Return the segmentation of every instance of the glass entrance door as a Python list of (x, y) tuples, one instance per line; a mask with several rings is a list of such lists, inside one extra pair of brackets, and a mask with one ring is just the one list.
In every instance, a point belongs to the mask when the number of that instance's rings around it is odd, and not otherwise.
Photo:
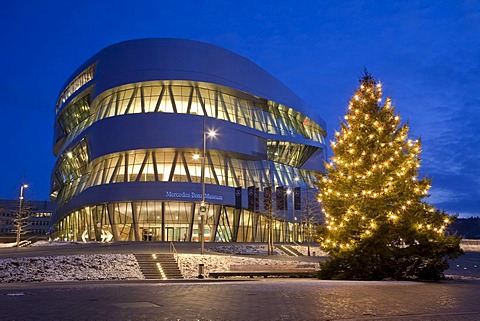
[(189, 241), (188, 232), (188, 227), (166, 227), (165, 230), (165, 240), (168, 241)]
[(166, 227), (165, 230), (165, 240), (168, 241), (175, 241), (174, 236), (175, 238), (174, 228), (172, 227)]

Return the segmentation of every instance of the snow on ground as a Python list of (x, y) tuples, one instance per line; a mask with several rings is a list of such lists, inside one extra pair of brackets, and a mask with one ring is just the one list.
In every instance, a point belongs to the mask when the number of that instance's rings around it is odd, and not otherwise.
[[(204, 275), (207, 276), (211, 272), (222, 272), (231, 270), (231, 265), (246, 265), (255, 266), (259, 271), (258, 267), (264, 266), (268, 268), (284, 266), (290, 266), (295, 265), (304, 266), (306, 262), (296, 261), (286, 261), (271, 259), (267, 259), (237, 256), (219, 255), (179, 254), (179, 267), (182, 273), (185, 278), (196, 278), (199, 274), (199, 264), (204, 264)], [(308, 263), (308, 265), (313, 267), (318, 268), (318, 263)]]
[[(28, 246), (34, 247), (45, 246), (59, 246), (66, 245), (77, 244), (77, 242), (68, 242), (54, 241), (56, 242), (46, 241), (42, 240), (31, 243), (29, 242), (31, 241), (24, 240), (20, 242), (26, 243), (24, 242), (26, 242)], [(11, 248), (16, 246), (16, 242), (12, 242), (14, 243), (0, 243), (0, 248)]]
[[(327, 254), (320, 249), (320, 246), (316, 245), (318, 246), (310, 246), (310, 255), (313, 256), (326, 256)], [(308, 248), (307, 246), (293, 245), (295, 246), (290, 246), (293, 248), (301, 253), (303, 254), (301, 255), (307, 256), (308, 254)]]
[(49, 241), (41, 240), (28, 245), (31, 247), (50, 246), (60, 246), (67, 245), (78, 244), (78, 242), (60, 241)]
[[(17, 282), (41, 282), (64, 281), (131, 279), (145, 279), (133, 254), (96, 254), (94, 255), (73, 255), (0, 259), (0, 283)], [(257, 270), (265, 266), (268, 270), (280, 265), (297, 266), (313, 265), (318, 269), (318, 263), (311, 263), (287, 260), (282, 252), (277, 250), (275, 255), (271, 258), (265, 258), (267, 250), (266, 245), (231, 245), (212, 246), (207, 250), (218, 253), (201, 255), (195, 254), (178, 254), (179, 268), (185, 278), (196, 278), (199, 273), (199, 264), (204, 264), (204, 276), (211, 272), (230, 271), (232, 265), (251, 265)], [(451, 268), (447, 273), (447, 278), (462, 279), (480, 279), (480, 275), (477, 273), (478, 251), (461, 261), (451, 264)], [(53, 242), (37, 242), (35, 246), (57, 246), (72, 243), (67, 241), (61, 243)], [(294, 246), (297, 250), (306, 255), (308, 247), (302, 246)], [(310, 251), (318, 256), (323, 254), (318, 247), (312, 247)], [(255, 258), (254, 255), (259, 255), (263, 258)]]
[[(133, 254), (96, 254), (94, 255), (79, 255), (32, 257), (0, 259), (0, 283), (19, 282), (42, 282), (123, 279), (145, 279)], [(266, 245), (232, 245), (211, 247), (210, 251), (228, 253), (224, 255), (214, 255), (178, 254), (179, 268), (185, 278), (197, 278), (199, 264), (204, 264), (204, 275), (214, 271), (228, 271), (232, 265), (274, 266), (304, 264), (303, 262), (256, 258), (230, 255), (228, 254), (266, 255), (267, 251)], [(37, 242), (35, 246), (46, 246), (72, 244), (69, 242)], [(284, 254), (277, 250), (277, 257), (281, 258)]]
[(133, 254), (100, 254), (96, 255), (78, 255), (58, 256), (36, 257), (29, 257), (10, 259), (0, 259), (0, 283), (17, 282), (39, 282), (62, 281), (104, 280), (111, 279), (144, 279), (139, 266)]
[[(207, 251), (214, 252), (229, 254), (233, 254), (256, 255), (267, 255), (268, 253), (267, 245), (220, 245), (218, 246), (212, 246), (207, 249)], [(322, 251), (318, 245), (310, 246), (310, 256), (324, 256), (327, 254)], [(304, 256), (308, 256), (308, 247), (301, 245), (288, 245), (303, 254)], [(274, 247), (274, 255), (287, 256), (286, 253)]]
[[(212, 246), (205, 250), (212, 252), (222, 253), (229, 254), (233, 254), (256, 255), (268, 255), (268, 249), (267, 245), (235, 245), (226, 245)], [(286, 255), (284, 252), (274, 247), (274, 255)]]

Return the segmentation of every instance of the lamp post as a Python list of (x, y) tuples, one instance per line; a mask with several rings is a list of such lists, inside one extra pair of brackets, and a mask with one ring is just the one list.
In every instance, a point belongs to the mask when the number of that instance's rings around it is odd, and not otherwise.
[(214, 130), (209, 130), (207, 134), (205, 126), (205, 115), (203, 118), (203, 153), (202, 157), (201, 176), (201, 181), (202, 189), (200, 211), (199, 209), (201, 221), (200, 232), (201, 250), (201, 254), (204, 255), (205, 239), (205, 218), (207, 215), (207, 210), (205, 200), (205, 177), (206, 155), (206, 149), (207, 137), (215, 137), (216, 133)]
[(17, 220), (16, 240), (16, 246), (18, 247), (20, 242), (21, 232), (23, 221), (22, 213), (24, 193), (24, 189), (28, 188), (28, 185), (26, 184), (22, 184), (20, 188), (19, 205), (19, 210)]
[(292, 196), (292, 213), (294, 220), (295, 225), (294, 226), (294, 241), (297, 242), (298, 240), (298, 228), (296, 212), (296, 207), (299, 205), (301, 206), (301, 202), (300, 200), (300, 204), (297, 204), (296, 204), (297, 186), (298, 183), (300, 179), (297, 175), (294, 179), (294, 184)]
[(286, 191), (287, 197), (285, 201), (285, 220), (284, 224), (285, 228), (284, 234), (285, 233), (284, 239), (285, 237), (285, 242), (286, 244), (289, 240), (289, 233), (288, 209), (288, 196), (293, 195), (292, 191), (289, 187)]

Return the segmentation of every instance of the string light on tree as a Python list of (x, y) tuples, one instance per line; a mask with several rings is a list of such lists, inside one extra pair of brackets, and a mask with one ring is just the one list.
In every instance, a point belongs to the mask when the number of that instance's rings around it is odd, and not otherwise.
[[(375, 263), (378, 258), (395, 261), (396, 256), (406, 248), (414, 248), (423, 242), (442, 242), (446, 240), (451, 243), (450, 249), (459, 249), (457, 238), (444, 236), (445, 227), (452, 221), (448, 214), (434, 209), (423, 200), (428, 194), (431, 184), (429, 179), (419, 177), (421, 141), (408, 138), (409, 126), (401, 123), (401, 119), (392, 105), (390, 98), (382, 100), (382, 85), (366, 73), (348, 105), (346, 114), (331, 143), (333, 155), (326, 167), (326, 176), (319, 180), (318, 187), (321, 192), (318, 197), (325, 212), (326, 228), (320, 239), (322, 247), (331, 254), (332, 262), (339, 258), (345, 258), (352, 253), (369, 253), (373, 255), (366, 265)], [(376, 248), (366, 250), (366, 245), (375, 244)]]

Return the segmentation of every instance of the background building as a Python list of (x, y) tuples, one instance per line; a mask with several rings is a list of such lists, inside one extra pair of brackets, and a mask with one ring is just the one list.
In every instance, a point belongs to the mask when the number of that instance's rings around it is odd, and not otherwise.
[[(47, 239), (50, 226), (50, 222), (53, 210), (53, 203), (48, 201), (36, 201), (24, 200), (22, 207), (22, 215), (25, 219), (22, 228), (25, 233), (20, 237), (24, 240), (32, 238), (39, 239)], [(0, 199), (0, 242), (15, 242), (16, 236), (16, 227), (14, 220), (18, 217), (19, 209), (19, 200), (12, 200)]]
[(180, 39), (144, 39), (124, 42), (107, 47), (88, 60), (69, 78), (59, 96), (56, 108), (54, 152), (57, 160), (52, 176), (52, 196), (57, 205), (53, 219), (56, 238), (72, 240), (124, 240), (197, 241), (199, 236), (199, 205), (204, 191), (206, 206), (205, 241), (266, 241), (266, 208), (271, 205), (275, 218), (275, 241), (301, 241), (305, 234), (306, 208), (312, 213), (318, 210), (318, 205), (305, 206), (315, 202), (312, 192), (315, 174), (323, 170), (325, 155), (325, 125), (322, 119), (307, 112), (301, 99), (280, 82), (254, 63), (232, 52), (209, 44)]

